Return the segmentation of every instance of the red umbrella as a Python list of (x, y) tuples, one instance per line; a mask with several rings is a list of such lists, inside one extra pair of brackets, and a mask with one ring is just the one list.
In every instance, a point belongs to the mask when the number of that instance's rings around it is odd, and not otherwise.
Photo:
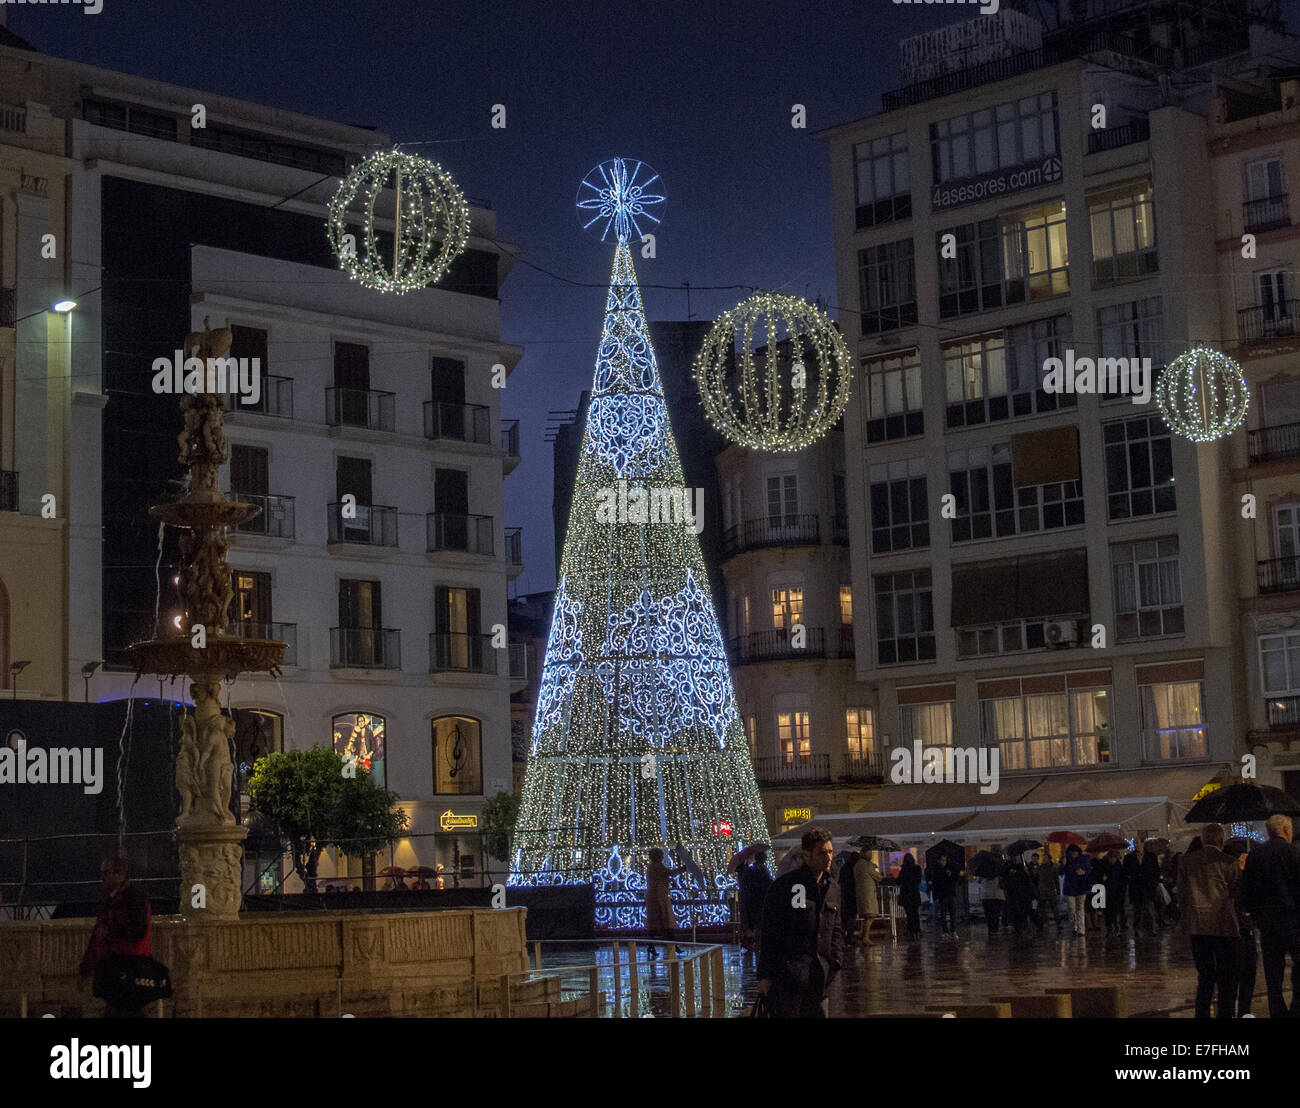
[(728, 867), (729, 872), (736, 872), (752, 861), (757, 854), (766, 852), (770, 850), (770, 845), (763, 842), (756, 842), (747, 846), (733, 855), (729, 862)]
[(1075, 845), (1084, 846), (1087, 841), (1085, 837), (1075, 832), (1069, 831), (1054, 831), (1047, 836), (1047, 842), (1065, 845)]
[(1089, 852), (1127, 849), (1128, 845), (1127, 840), (1109, 832), (1105, 832), (1097, 836), (1086, 844), (1086, 848)]

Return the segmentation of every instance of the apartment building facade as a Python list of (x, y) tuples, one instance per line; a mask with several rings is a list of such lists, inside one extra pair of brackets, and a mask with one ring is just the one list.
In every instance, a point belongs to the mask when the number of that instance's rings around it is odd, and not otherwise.
[[(858, 678), (873, 691), (874, 726), (885, 756), (916, 743), (998, 750), (1002, 782), (995, 796), (966, 783), (887, 787), (875, 809), (928, 813), (913, 820), (885, 817), (863, 829), (912, 830), (918, 843), (953, 826), (1003, 839), (1059, 827), (1122, 830), (1131, 837), (1168, 831), (1196, 792), (1235, 765), (1247, 732), (1233, 563), (1240, 530), (1223, 442), (1199, 446), (1168, 432), (1153, 394), (1160, 368), (1194, 344), (1220, 347), (1220, 304), (1206, 112), (1216, 70), (1264, 52), (1273, 28), (1243, 25), (1195, 37), (1126, 33), (1121, 20), (1035, 32), (1023, 13), (1007, 11), (1009, 49), (980, 64), (940, 63), (938, 72), (885, 95), (882, 114), (828, 131), (838, 270), (842, 327), (860, 359), (861, 377), (846, 416), (846, 473)], [(1150, 359), (1152, 394), (1144, 404), (1128, 393), (1053, 392), (1045, 362), (1075, 358)], [(1185, 94), (1174, 104), (1168, 74), (1176, 71)]]
[[(148, 519), (147, 508), (179, 492), (177, 398), (151, 389), (153, 359), (171, 358), (187, 331), (230, 326), (233, 357), (256, 359), (260, 373), (257, 403), (228, 399), (226, 492), (263, 509), (230, 535), (231, 631), (279, 638), (289, 645), (280, 677), (241, 675), (222, 696), (236, 718), (236, 775), (242, 785), (261, 753), (320, 745), (353, 754), (402, 799), (411, 832), (381, 864), (444, 866), (448, 877), (478, 884), (486, 875), (476, 824), (485, 797), (511, 785), (509, 692), (523, 681), (522, 654), (508, 647), (505, 589), (522, 565), (519, 533), (503, 519), (503, 479), (519, 463), (517, 424), (501, 422), (502, 384), (523, 352), (500, 342), (498, 289), (510, 270), (510, 248), (498, 243), (492, 210), (473, 203), (469, 246), (440, 286), (399, 297), (364, 289), (340, 272), (325, 235), (325, 207), (349, 165), (389, 142), (383, 134), (29, 53), (51, 114), (67, 122), (75, 311), (74, 398), (96, 414), (71, 445), (75, 505), (69, 570), (71, 609), (66, 651), (69, 669), (95, 669), (86, 690), (98, 700), (148, 696), (184, 703), (188, 688), (136, 681), (125, 648), (176, 619), (174, 538)], [(280, 858), (248, 856), (245, 887), (294, 889)], [(321, 876), (363, 876), (372, 861), (339, 855), (322, 862)], [(380, 234), (391, 234), (392, 196), (387, 193), (377, 209)], [(206, 127), (194, 127), (194, 104), (206, 108)]]

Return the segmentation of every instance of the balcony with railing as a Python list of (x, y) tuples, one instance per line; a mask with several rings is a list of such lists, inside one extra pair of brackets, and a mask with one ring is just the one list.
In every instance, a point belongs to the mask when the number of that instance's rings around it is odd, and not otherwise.
[(1267, 701), (1267, 711), (1270, 730), (1283, 730), (1300, 729), (1300, 695), (1287, 695), (1283, 696), (1269, 697)]
[(1251, 306), (1238, 310), (1238, 328), (1239, 340), (1243, 345), (1295, 336), (1297, 332), (1296, 322), (1300, 312), (1297, 301), (1292, 299)]
[(784, 757), (772, 756), (761, 756), (753, 759), (755, 774), (759, 786), (831, 784), (831, 778), (829, 754), (810, 754), (787, 761)]
[(427, 527), (427, 551), (431, 553), (442, 552), (463, 552), (477, 555), (490, 556), (494, 555), (494, 517), (443, 513), (430, 513), (426, 515)]
[(1248, 432), (1248, 451), (1250, 464), (1256, 464), (1300, 456), (1300, 422), (1263, 427)]
[(260, 392), (256, 403), (246, 404), (237, 392), (228, 393), (225, 398), (225, 407), (229, 414), (246, 412), (288, 419), (293, 418), (293, 378), (262, 374)]
[(863, 756), (846, 756), (842, 779), (848, 782), (863, 783), (883, 783), (886, 763), (882, 752), (871, 752)]
[(286, 646), (283, 663), (287, 666), (298, 664), (297, 655), (297, 625), (293, 623), (272, 622), (268, 623), (260, 623), (243, 621), (230, 624), (228, 633), (233, 636), (242, 638), (267, 640), (284, 642)]
[(424, 402), (424, 436), (431, 440), (446, 440), (487, 445), (491, 443), (490, 422), (490, 407), (479, 405)]
[(291, 496), (249, 493), (232, 490), (224, 494), (231, 500), (255, 505), (262, 510), (251, 519), (237, 525), (237, 533), (269, 538), (291, 540), (295, 538), (295, 498)]
[(15, 512), (19, 511), (19, 472), (0, 470), (0, 511)]
[(519, 420), (502, 421), (500, 435), (500, 447), (505, 452), (504, 467), (504, 472), (509, 475), (520, 463)]
[(1257, 582), (1259, 594), (1263, 595), (1296, 591), (1300, 589), (1300, 557), (1292, 556), (1261, 561), (1257, 562)]
[(366, 428), (372, 430), (391, 432), (395, 430), (395, 393), (381, 391), (338, 388), (326, 388), (327, 423), (331, 426), (342, 426)]
[(338, 502), (328, 504), (328, 542), (390, 548), (398, 547), (398, 508), (391, 506), (345, 504)]
[(1278, 195), (1243, 201), (1243, 228), (1246, 233), (1258, 233), (1290, 226), (1288, 196), (1285, 192)]
[(358, 668), (396, 670), (401, 669), (400, 644), (400, 631), (396, 629), (364, 628), (336, 628), (330, 628), (330, 668)]
[(528, 682), (527, 644), (520, 642), (512, 642), (508, 644), (509, 676), (513, 687), (522, 688)]
[(508, 579), (512, 579), (520, 575), (523, 569), (522, 544), (522, 528), (518, 527), (505, 528), (504, 539)]
[(1088, 131), (1088, 154), (1094, 154), (1150, 140), (1150, 125), (1147, 117), (1135, 117), (1124, 124), (1112, 127), (1106, 127)]
[[(795, 645), (800, 641), (796, 636), (785, 630), (762, 631), (736, 637), (727, 642), (728, 655), (733, 666), (768, 661), (818, 659), (828, 657), (824, 629), (820, 627), (803, 627), (802, 645)], [(840, 656), (833, 648), (830, 657)]]
[(1146, 763), (1163, 763), (1179, 761), (1202, 761), (1208, 759), (1207, 728), (1203, 725), (1184, 726), (1141, 730), (1142, 760)]
[(491, 645), (493, 636), (484, 634), (452, 633), (434, 633), (429, 636), (430, 652), (430, 673), (461, 673), (495, 675), (498, 671), (497, 650)]
[(766, 516), (726, 529), (723, 538), (723, 556), (728, 558), (745, 551), (768, 547), (816, 545), (820, 543), (820, 530), (819, 517), (814, 514)]

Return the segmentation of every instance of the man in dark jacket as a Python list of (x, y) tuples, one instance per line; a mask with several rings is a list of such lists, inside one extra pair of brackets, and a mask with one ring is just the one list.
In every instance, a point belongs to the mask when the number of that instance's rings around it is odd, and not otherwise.
[(960, 865), (943, 854), (936, 856), (926, 872), (926, 880), (935, 906), (942, 932), (956, 937), (957, 917), (956, 900), (958, 879), (962, 871)]
[[(81, 962), (80, 973), (83, 978), (93, 979), (98, 964), (109, 956), (146, 955), (151, 954), (151, 909), (148, 899), (141, 890), (128, 880), (126, 860), (118, 857), (104, 859), (101, 865), (101, 876), (104, 893), (89, 944)], [(142, 1014), (139, 1009), (120, 1007), (109, 1001), (104, 1014), (106, 1018), (136, 1017)]]
[[(1300, 853), (1292, 842), (1292, 822), (1288, 816), (1272, 815), (1267, 822), (1268, 841), (1249, 852), (1242, 877), (1241, 908), (1252, 916), (1258, 930), (1271, 1019), (1300, 1015)], [(1292, 1000), (1289, 1012), (1283, 994), (1283, 983), (1288, 953), (1292, 961)], [(1180, 869), (1188, 864), (1186, 856), (1180, 864)], [(1180, 912), (1186, 908), (1180, 901)]]
[(742, 943), (748, 950), (758, 950), (761, 924), (766, 895), (773, 882), (767, 866), (767, 852), (756, 852), (752, 865), (742, 866), (737, 874), (739, 889), (739, 905)]
[(768, 997), (773, 1016), (785, 1018), (827, 1017), (826, 991), (840, 967), (843, 940), (839, 884), (830, 874), (834, 853), (830, 833), (819, 827), (810, 828), (802, 837), (803, 866), (776, 879), (766, 898), (758, 963), (759, 991)]

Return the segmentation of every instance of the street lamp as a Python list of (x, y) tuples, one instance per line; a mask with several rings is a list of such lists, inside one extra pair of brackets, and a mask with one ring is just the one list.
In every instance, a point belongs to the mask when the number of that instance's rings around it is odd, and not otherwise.
[(52, 310), (59, 313), (64, 314), (68, 313), (75, 309), (78, 305), (77, 301), (70, 299), (60, 299), (52, 304)]
[(81, 674), (85, 683), (85, 702), (88, 703), (89, 697), (89, 681), (102, 664), (101, 661), (87, 662), (81, 669)]
[(27, 666), (31, 664), (30, 660), (21, 660), (10, 663), (9, 669), (12, 691), (12, 699), (16, 700), (17, 686), (17, 677)]

